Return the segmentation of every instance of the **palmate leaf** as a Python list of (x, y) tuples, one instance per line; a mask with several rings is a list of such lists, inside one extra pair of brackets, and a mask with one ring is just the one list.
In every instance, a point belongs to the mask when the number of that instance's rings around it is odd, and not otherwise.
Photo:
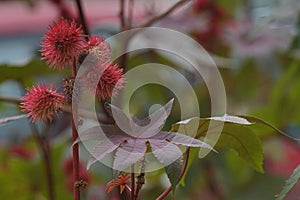
[(174, 191), (178, 182), (179, 175), (182, 167), (182, 155), (183, 153), (179, 147), (179, 145), (189, 147), (196, 147), (205, 148), (210, 150), (214, 150), (211, 146), (203, 142), (192, 137), (175, 132), (165, 132), (160, 130), (163, 126), (169, 114), (170, 114), (173, 101), (173, 99), (165, 105), (152, 113), (147, 118), (140, 120), (133, 116), (129, 119), (120, 109), (114, 106), (111, 106), (112, 113), (119, 118), (115, 121), (120, 121), (120, 127), (112, 125), (103, 125), (90, 128), (80, 134), (80, 138), (74, 142), (77, 143), (86, 140), (99, 140), (98, 144), (95, 145), (92, 151), (92, 155), (88, 163), (88, 168), (94, 163), (103, 159), (108, 154), (114, 152), (113, 163), (113, 168), (118, 171), (124, 170), (134, 164), (145, 156), (148, 144), (150, 146), (151, 152), (164, 167), (172, 185)]
[(151, 147), (152, 152), (159, 161), (161, 163), (165, 166), (169, 165), (180, 157), (182, 156), (182, 152), (178, 146), (178, 144), (190, 147), (196, 147), (207, 148), (213, 151), (213, 148), (207, 144), (201, 141), (188, 136), (176, 133), (170, 132), (160, 132), (156, 135), (148, 138), (137, 138), (127, 135), (115, 126), (111, 125), (106, 125), (101, 127), (103, 132), (103, 130), (109, 131), (111, 135), (104, 133), (100, 133), (100, 127), (93, 127), (80, 134), (80, 137), (75, 143), (86, 140), (93, 140), (98, 139), (99, 143), (95, 145), (92, 151), (92, 156), (88, 163), (88, 169), (93, 164), (98, 161), (104, 158), (108, 154), (116, 150), (114, 161), (113, 168), (121, 171), (133, 164), (143, 157), (146, 152), (147, 143), (149, 143)]
[(285, 185), (280, 193), (281, 194), (276, 195), (276, 200), (283, 200), (284, 198), (287, 194), (294, 186), (298, 181), (300, 178), (300, 164), (293, 172), (289, 179), (285, 181), (287, 182), (286, 183)]

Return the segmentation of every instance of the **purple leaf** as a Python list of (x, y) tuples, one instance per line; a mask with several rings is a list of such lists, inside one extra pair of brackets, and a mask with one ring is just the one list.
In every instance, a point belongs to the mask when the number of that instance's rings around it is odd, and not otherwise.
[(149, 115), (148, 117), (142, 120), (138, 120), (136, 117), (132, 117), (132, 132), (135, 134), (133, 135), (140, 138), (142, 137), (144, 138), (153, 136), (154, 135), (159, 132), (165, 123), (166, 120), (170, 114), (172, 107), (174, 99), (171, 99), (167, 104)]
[(151, 122), (149, 121), (151, 121), (149, 117), (147, 117), (141, 120), (136, 117), (137, 116), (132, 115), (131, 118), (132, 125), (133, 124), (140, 126), (145, 126)]
[(92, 140), (103, 140), (113, 135), (125, 135), (123, 131), (118, 128), (117, 126), (111, 125), (101, 124), (103, 125), (99, 126), (92, 127), (79, 134), (79, 136), (75, 142), (74, 141), (73, 145), (81, 141)]
[(161, 131), (160, 133), (155, 135), (156, 136), (151, 137), (151, 139), (166, 140), (170, 142), (175, 144), (187, 146), (192, 147), (197, 147), (209, 149), (215, 151), (210, 145), (206, 143), (199, 140), (193, 138), (189, 136), (178, 133), (172, 132), (165, 132)]
[(199, 140), (193, 138), (189, 136), (177, 133), (167, 132), (161, 132), (161, 134), (165, 134), (168, 135), (167, 139), (171, 141), (170, 142), (180, 145), (182, 145), (192, 147), (197, 147), (204, 148), (212, 150), (216, 152), (210, 145), (206, 143)]
[(124, 140), (124, 138), (122, 137), (111, 137), (110, 139), (106, 139), (99, 142), (94, 148), (92, 152), (92, 156), (94, 156), (88, 161), (87, 168), (89, 169), (91, 165), (97, 161), (99, 161), (105, 157), (105, 156), (113, 151), (118, 148), (118, 147)]
[[(92, 157), (88, 163), (88, 168), (95, 162), (104, 158), (108, 154), (114, 151), (113, 168), (119, 171), (123, 170), (134, 164), (144, 156), (147, 150), (147, 142), (150, 143), (151, 150), (154, 155), (163, 166), (166, 167), (170, 165), (174, 162), (179, 162), (182, 156), (182, 152), (178, 146), (181, 145), (191, 147), (198, 147), (213, 150), (211, 146), (201, 141), (186, 135), (180, 134), (176, 132), (166, 132), (160, 131), (171, 111), (172, 105), (174, 100), (172, 99), (163, 107), (150, 114), (147, 118), (140, 120), (133, 116), (129, 119), (122, 110), (112, 105), (110, 106), (115, 117), (119, 118), (116, 121), (120, 127), (112, 125), (101, 125), (101, 127), (93, 127), (85, 131), (81, 136), (81, 140), (101, 140), (94, 148), (92, 152)], [(172, 174), (172, 184), (177, 184), (176, 177)], [(172, 173), (174, 165), (169, 170), (170, 174)]]
[(135, 163), (143, 157), (146, 152), (146, 140), (140, 139), (129, 139), (122, 143), (116, 152), (114, 161), (113, 168), (118, 170), (121, 171)]
[(95, 126), (97, 127), (93, 127), (88, 129), (80, 134), (78, 138), (77, 138), (73, 144), (73, 145), (80, 142), (80, 141), (93, 140), (102, 140), (106, 138), (106, 136), (99, 131), (101, 130), (99, 126)]
[(171, 141), (175, 135), (173, 132), (166, 132), (162, 131), (160, 132), (155, 135), (151, 137), (151, 139), (164, 140), (166, 140)]
[(119, 108), (113, 105), (109, 105), (111, 106), (111, 109), (113, 116), (114, 119), (119, 128), (125, 132), (126, 133), (130, 133), (132, 132), (132, 128), (131, 125), (130, 120), (124, 112)]
[(169, 165), (181, 157), (182, 153), (182, 152), (177, 145), (170, 143), (164, 140), (159, 140), (151, 139), (149, 140), (152, 151), (152, 152), (154, 155), (159, 161), (159, 162), (163, 164), (163, 166), (167, 166)]

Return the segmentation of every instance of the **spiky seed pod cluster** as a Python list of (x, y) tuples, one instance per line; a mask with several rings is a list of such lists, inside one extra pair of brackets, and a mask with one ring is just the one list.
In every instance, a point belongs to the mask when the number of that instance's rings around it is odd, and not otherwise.
[(32, 88), (28, 89), (26, 95), (21, 98), (21, 108), (23, 112), (28, 112), (27, 117), (29, 117), (30, 118), (32, 122), (36, 122), (38, 120), (45, 122), (47, 121), (52, 122), (53, 118), (54, 115), (61, 111), (65, 102), (65, 100), (64, 95), (63, 95), (59, 93), (54, 89), (53, 90), (53, 85), (49, 86), (46, 86), (46, 84), (41, 83), (39, 84), (35, 84)]
[(41, 45), (41, 49), (40, 51), (42, 56), (42, 60), (46, 60), (47, 64), (49, 64), (50, 68), (55, 68), (59, 69), (70, 68), (72, 64), (78, 57), (81, 51), (85, 46), (86, 41), (85, 41), (83, 32), (81, 26), (77, 26), (74, 20), (70, 23), (62, 18), (60, 21), (52, 23), (54, 24), (48, 27), (48, 31), (42, 40)]
[[(83, 34), (82, 27), (77, 25), (74, 20), (70, 22), (64, 19), (60, 19), (60, 20), (50, 25), (41, 43), (41, 51), (42, 60), (46, 60), (50, 68), (61, 70), (65, 68), (69, 69), (72, 65), (75, 66), (78, 62), (88, 64), (88, 71), (84, 73), (80, 78), (84, 81), (89, 88), (96, 88), (96, 92), (98, 97), (103, 100), (108, 99), (117, 94), (123, 87), (125, 80), (123, 74), (123, 70), (111, 61), (111, 50), (109, 46), (102, 37), (94, 36), (89, 37)], [(44, 84), (37, 84), (32, 87), (22, 99), (21, 107), (23, 111), (28, 113), (27, 116), (30, 117), (32, 122), (36, 122), (37, 120), (48, 121), (53, 121), (53, 115), (62, 109), (65, 102), (72, 103), (72, 96), (79, 96), (79, 89), (74, 89), (75, 78), (69, 78), (64, 81), (64, 94), (60, 94), (51, 86), (49, 87)], [(100, 73), (101, 75), (100, 80), (98, 74)]]

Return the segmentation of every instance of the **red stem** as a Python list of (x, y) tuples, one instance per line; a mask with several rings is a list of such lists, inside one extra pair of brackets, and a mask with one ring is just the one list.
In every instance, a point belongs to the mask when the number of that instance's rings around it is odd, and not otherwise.
[[(189, 154), (190, 148), (188, 147), (187, 149), (185, 158), (182, 170), (181, 171), (178, 181), (180, 181), (185, 173), (187, 168), (189, 158)], [(158, 200), (163, 200), (172, 190), (172, 186), (168, 187), (158, 198), (155, 199)]]
[(131, 191), (130, 200), (134, 200), (135, 190), (135, 176), (134, 169), (134, 165), (132, 165), (131, 168)]
[[(73, 173), (74, 191), (74, 200), (80, 200), (80, 189), (77, 185), (76, 183), (79, 181), (79, 151), (78, 144), (74, 144), (72, 148), (73, 158)], [(74, 119), (72, 116), (72, 142), (74, 143), (78, 137), (78, 134), (75, 125)]]
[[(80, 187), (78, 187), (77, 182), (80, 181), (79, 178), (79, 148), (77, 143), (72, 146), (73, 162), (73, 177), (74, 189), (73, 187), (74, 200), (80, 200)], [(75, 120), (78, 120), (73, 118), (76, 117), (76, 109), (77, 109), (72, 103), (72, 143), (74, 143), (78, 137), (78, 132), (77, 132)], [(77, 72), (76, 71), (76, 61), (74, 58), (72, 69), (72, 76), (75, 77), (76, 77)]]

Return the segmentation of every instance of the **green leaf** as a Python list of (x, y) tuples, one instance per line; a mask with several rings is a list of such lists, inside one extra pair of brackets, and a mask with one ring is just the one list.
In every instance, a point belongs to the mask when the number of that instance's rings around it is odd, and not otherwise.
[(291, 138), (295, 140), (300, 140), (297, 138), (295, 138), (287, 134), (281, 130), (277, 128), (271, 124), (257, 117), (251, 116), (239, 116), (243, 118), (244, 118), (253, 123), (258, 124), (264, 125), (264, 126), (274, 130), (275, 132), (283, 135), (287, 137)]
[(263, 153), (262, 146), (261, 142), (258, 137), (250, 128), (239, 125), (230, 124), (226, 124), (223, 129), (220, 137), (216, 145), (217, 149), (222, 147), (226, 148), (233, 149), (238, 153), (240, 157), (256, 170), (263, 173)]
[(251, 125), (251, 123), (246, 119), (241, 117), (235, 116), (233, 116), (225, 114), (224, 116), (218, 117), (212, 117), (208, 119), (218, 120), (217, 121), (229, 122), (239, 124), (247, 125)]
[(59, 72), (58, 70), (54, 70), (50, 69), (48, 65), (44, 62), (36, 58), (35, 58), (23, 66), (11, 65), (4, 64), (0, 65), (1, 73), (0, 79), (0, 83), (10, 79), (17, 80), (24, 82), (28, 82), (28, 80), (32, 80), (34, 77), (42, 75), (48, 75), (55, 74), (57, 75), (66, 74), (66, 71)]
[(179, 181), (179, 179), (181, 172), (183, 164), (182, 157), (176, 160), (176, 161), (169, 165), (165, 167), (165, 170), (168, 177), (172, 186), (173, 193), (174, 193), (177, 185)]
[[(171, 131), (175, 131), (198, 138), (206, 136), (208, 131), (210, 126), (210, 134), (206, 142), (209, 144), (211, 143), (210, 139), (217, 139), (217, 142), (215, 146), (216, 149), (226, 148), (235, 150), (239, 155), (245, 161), (256, 170), (263, 173), (263, 155), (262, 146), (260, 141), (258, 137), (249, 127), (253, 125), (246, 119), (240, 117), (224, 115), (223, 117), (201, 118), (193, 118), (174, 124)], [(219, 128), (223, 126), (223, 129), (216, 130), (215, 128)], [(213, 125), (211, 128), (210, 125), (211, 122)], [(221, 131), (221, 134), (219, 135), (218, 131)]]
[(300, 177), (300, 164), (293, 172), (289, 179), (287, 180), (285, 185), (280, 193), (281, 194), (276, 195), (276, 200), (283, 200), (286, 195), (293, 187), (298, 181)]

